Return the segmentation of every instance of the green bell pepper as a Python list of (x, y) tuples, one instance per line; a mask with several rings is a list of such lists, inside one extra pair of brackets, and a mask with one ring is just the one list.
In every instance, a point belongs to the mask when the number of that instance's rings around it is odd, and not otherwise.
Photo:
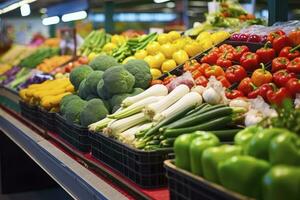
[(276, 165), (281, 164), (289, 165), (300, 166), (300, 137), (293, 133), (287, 132), (283, 134), (281, 134), (272, 139), (269, 149), (269, 158), (272, 165)]
[(234, 141), (236, 145), (240, 145), (243, 149), (244, 152), (246, 146), (255, 134), (262, 131), (263, 129), (262, 127), (258, 126), (250, 126), (240, 131), (235, 135), (234, 140)]
[(267, 161), (254, 158), (255, 157), (248, 156), (242, 155), (244, 156), (235, 156), (230, 158), (219, 164), (218, 169), (221, 184), (225, 187), (231, 190), (247, 196), (256, 198), (261, 200), (261, 181), (264, 175), (267, 173), (271, 166)]
[(201, 160), (203, 173), (204, 178), (208, 180), (216, 183), (220, 183), (218, 175), (218, 164), (227, 159), (232, 157), (236, 155), (240, 155), (243, 149), (239, 146), (227, 145), (220, 145), (222, 146), (214, 147), (210, 147), (204, 150)]
[(201, 160), (202, 154), (205, 149), (209, 147), (217, 146), (221, 143), (220, 142), (217, 136), (212, 133), (203, 131), (198, 137), (194, 139), (190, 145), (190, 149), (191, 168), (191, 172), (197, 175), (202, 176), (202, 165)]
[(263, 199), (266, 200), (299, 200), (300, 198), (300, 168), (298, 167), (280, 165), (278, 166), (274, 166), (263, 178)]
[(278, 135), (284, 133), (288, 131), (286, 129), (276, 128), (267, 128), (269, 129), (264, 129), (264, 130), (255, 134), (246, 146), (245, 152), (246, 154), (260, 159), (269, 160), (269, 146), (272, 139)]
[(180, 168), (190, 171), (190, 155), (189, 150), (191, 142), (197, 137), (198, 137), (201, 135), (197, 130), (196, 132), (187, 134), (179, 135), (181, 136), (177, 137), (174, 143), (175, 162), (175, 165)]

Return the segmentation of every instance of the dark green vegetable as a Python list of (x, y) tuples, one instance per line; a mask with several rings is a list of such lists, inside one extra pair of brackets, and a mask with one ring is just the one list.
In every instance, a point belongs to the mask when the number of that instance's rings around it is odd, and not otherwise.
[(212, 130), (211, 132), (215, 134), (221, 141), (233, 141), (234, 137), (239, 131), (243, 130), (244, 129), (230, 129), (226, 130)]
[(204, 103), (194, 109), (190, 111), (185, 115), (188, 116), (198, 111), (211, 106), (212, 105), (206, 104), (208, 103)]

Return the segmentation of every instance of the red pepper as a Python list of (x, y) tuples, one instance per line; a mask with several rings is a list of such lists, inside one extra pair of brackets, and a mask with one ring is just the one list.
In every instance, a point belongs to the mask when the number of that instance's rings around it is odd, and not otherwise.
[(231, 52), (231, 54), (234, 50), (234, 47), (231, 45), (226, 44), (222, 44), (219, 48), (220, 52), (224, 53), (227, 52)]
[(247, 73), (245, 69), (241, 66), (239, 65), (234, 65), (226, 69), (225, 76), (229, 82), (233, 83), (238, 82), (239, 82), (246, 77), (247, 77)]
[(268, 43), (265, 43), (264, 47), (261, 48), (256, 51), (257, 56), (258, 54), (259, 60), (259, 61), (265, 64), (271, 61), (275, 58), (276, 54), (275, 50), (273, 48), (269, 48), (268, 46), (270, 43), (271, 42), (266, 42)]
[(275, 49), (275, 50), (278, 54), (281, 50), (282, 49), (287, 46), (290, 46), (290, 42), (291, 43), (288, 37), (289, 36), (283, 35), (278, 37), (277, 37), (273, 40), (272, 45), (273, 49)]
[(232, 62), (231, 61), (228, 57), (233, 57), (233, 54), (231, 53), (225, 52), (227, 53), (225, 53), (220, 57), (218, 58), (216, 64), (222, 67), (227, 68), (231, 66), (232, 66)]
[(208, 52), (211, 53), (217, 53), (217, 54), (221, 53), (218, 47), (214, 47)]
[(256, 87), (253, 83), (251, 79), (248, 77), (247, 77), (243, 79), (238, 86), (238, 90), (240, 91), (246, 96), (251, 92), (255, 90), (256, 88)]
[(243, 93), (241, 91), (237, 90), (226, 90), (225, 94), (228, 99), (234, 99), (240, 97), (244, 97)]
[(235, 47), (235, 51), (233, 53), (233, 60), (237, 62), (239, 62), (241, 57), (245, 52), (249, 52), (250, 51), (248, 47), (244, 45), (240, 46)]
[(269, 90), (267, 93), (267, 98), (270, 103), (275, 104), (279, 106), (282, 105), (283, 101), (286, 99), (291, 98), (291, 96), (287, 88), (283, 87), (282, 88), (275, 90)]
[(231, 86), (230, 82), (224, 77), (226, 76), (218, 76), (217, 79), (219, 81), (222, 83), (223, 87), (228, 88)]
[(263, 63), (261, 63), (262, 68), (258, 69), (256, 69), (253, 73), (251, 77), (252, 82), (257, 86), (260, 86), (266, 83), (267, 83), (271, 82), (273, 78), (271, 73), (269, 71), (265, 70), (265, 67)]
[(258, 95), (264, 98), (265, 101), (268, 101), (267, 96), (267, 92), (270, 90), (274, 90), (272, 89), (276, 86), (272, 83), (268, 83), (264, 84), (258, 88)]
[(281, 57), (285, 57), (289, 59), (290, 60), (291, 60), (295, 58), (300, 56), (300, 51), (296, 50), (300, 47), (300, 44), (295, 47), (294, 48), (290, 47), (285, 47), (280, 51), (279, 56)]
[(164, 77), (163, 84), (166, 85), (168, 84), (175, 79), (177, 77), (175, 75), (171, 75), (168, 71), (168, 75), (165, 79)]
[(200, 85), (206, 87), (208, 82), (207, 78), (205, 76), (202, 76), (198, 77), (196, 80), (195, 78), (195, 83), (196, 85)]
[(200, 65), (197, 60), (193, 59), (194, 60), (190, 60), (185, 62), (183, 67), (184, 71), (187, 71), (192, 72), (197, 69)]
[(240, 59), (240, 63), (246, 70), (247, 71), (253, 71), (258, 68), (259, 68), (259, 59), (257, 54), (251, 52), (248, 52), (244, 53)]
[(224, 76), (225, 74), (225, 73), (221, 67), (216, 65), (212, 65), (214, 66), (210, 66), (209, 68), (205, 69), (205, 75), (208, 79), (210, 76), (220, 77), (218, 76)]
[(214, 52), (212, 52), (208, 54), (201, 58), (201, 63), (207, 63), (211, 65), (217, 64), (216, 63), (216, 62), (218, 58), (218, 53)]
[(286, 69), (287, 65), (289, 62), (289, 60), (287, 58), (283, 57), (278, 57), (272, 60), (272, 72), (275, 72), (282, 69)]
[(251, 99), (253, 99), (257, 98), (258, 95), (259, 97), (259, 89), (255, 89), (257, 90), (253, 90), (252, 92), (248, 93), (247, 97)]
[(192, 72), (192, 76), (194, 80), (201, 76), (203, 76), (203, 73), (198, 69), (197, 69)]
[(163, 81), (158, 79), (157, 80), (153, 80), (151, 81), (151, 85), (162, 84), (163, 84)]
[(272, 32), (268, 34), (267, 40), (271, 42), (273, 42), (273, 40), (277, 37), (282, 36), (280, 35), (285, 35), (285, 32), (281, 30), (277, 30), (277, 31)]
[(287, 82), (291, 79), (294, 78), (296, 78), (296, 74), (294, 73), (290, 73), (285, 69), (277, 71), (273, 75), (273, 80), (275, 84), (279, 87), (285, 87)]
[(292, 95), (293, 97), (298, 93), (300, 93), (300, 80), (296, 78), (292, 78), (286, 83), (286, 87)]
[(289, 63), (288, 62), (287, 69), (289, 72), (293, 72), (299, 74), (300, 72), (300, 57), (298, 57), (296, 58)]
[(206, 63), (202, 63), (198, 68), (198, 69), (202, 74), (203, 76), (205, 73), (205, 71), (206, 69), (212, 67), (210, 65)]

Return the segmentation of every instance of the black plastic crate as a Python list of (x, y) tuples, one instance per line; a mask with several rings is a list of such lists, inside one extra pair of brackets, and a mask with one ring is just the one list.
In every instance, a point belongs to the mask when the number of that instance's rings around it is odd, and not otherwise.
[(83, 152), (89, 152), (91, 148), (91, 143), (90, 141), (88, 128), (80, 126), (79, 125), (67, 122), (65, 118), (57, 113), (56, 112), (55, 119), (56, 117), (55, 123), (56, 121), (56, 132), (66, 141), (75, 148)]
[(40, 124), (41, 122), (41, 116), (39, 114), (37, 106), (33, 106), (26, 103), (22, 101), (19, 101), (20, 108), (21, 112), (21, 115), (27, 119), (37, 124)]
[(170, 200), (198, 200), (202, 199), (209, 200), (247, 200), (254, 200), (254, 199), (247, 197), (231, 191), (219, 185), (210, 182), (185, 170), (177, 168), (174, 164), (172, 160), (166, 160), (164, 163), (167, 172), (168, 184), (170, 195)]
[(167, 179), (165, 175), (165, 170), (163, 166), (163, 162), (171, 157), (170, 153), (174, 152), (171, 148), (169, 149), (158, 151), (146, 151), (135, 149), (116, 140), (100, 133), (90, 133), (91, 143), (92, 148), (91, 151), (93, 156), (97, 159), (101, 161), (119, 172), (143, 188), (157, 188), (162, 187), (167, 185)]
[(40, 122), (41, 120), (41, 126), (50, 131), (51, 131), (55, 132), (56, 130), (57, 125), (56, 124), (56, 113), (54, 112), (49, 112), (46, 110), (40, 107), (38, 107), (37, 110), (39, 114), (40, 118), (41, 116)]

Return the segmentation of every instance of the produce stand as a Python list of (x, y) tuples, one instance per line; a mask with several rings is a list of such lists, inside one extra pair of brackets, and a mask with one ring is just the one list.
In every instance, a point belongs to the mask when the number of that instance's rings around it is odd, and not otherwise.
[[(168, 192), (167, 188), (151, 189), (153, 190), (142, 189), (120, 174), (99, 161), (91, 157), (90, 153), (83, 154), (64, 142), (56, 133), (50, 132), (38, 126), (24, 118), (18, 113), (1, 105), (0, 111), (1, 115), (0, 119), (1, 131), (13, 141), (17, 145), (52, 178), (75, 199), (128, 199), (136, 198), (141, 199), (168, 199)], [(13, 101), (19, 98), (17, 95), (9, 92), (5, 89), (0, 87), (1, 95), (6, 97)]]

